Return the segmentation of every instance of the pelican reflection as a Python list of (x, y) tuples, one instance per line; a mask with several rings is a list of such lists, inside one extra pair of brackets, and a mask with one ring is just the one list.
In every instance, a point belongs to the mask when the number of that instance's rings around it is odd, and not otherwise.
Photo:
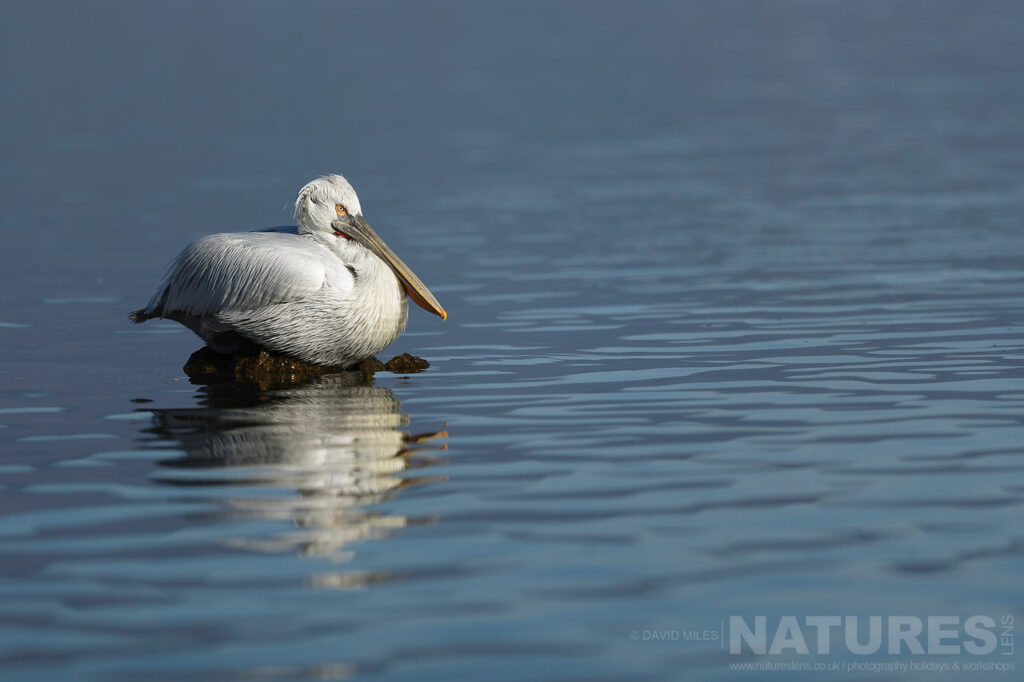
[(431, 521), (378, 513), (365, 507), (386, 500), (405, 487), (439, 479), (399, 474), (435, 463), (425, 452), (444, 432), (411, 436), (405, 431), (410, 418), (401, 411), (401, 403), (388, 388), (373, 386), (363, 374), (348, 372), (321, 377), (305, 385), (270, 391), (236, 385), (202, 386), (200, 407), (180, 409), (153, 409), (153, 425), (145, 431), (185, 453), (158, 462), (167, 469), (156, 476), (159, 482), (179, 486), (219, 486), (226, 494), (215, 498), (225, 517), (289, 520), (295, 529), (265, 537), (238, 538), (230, 544), (253, 550), (274, 552), (297, 551), (305, 554), (345, 558), (342, 549), (354, 542), (385, 537), (408, 524)]

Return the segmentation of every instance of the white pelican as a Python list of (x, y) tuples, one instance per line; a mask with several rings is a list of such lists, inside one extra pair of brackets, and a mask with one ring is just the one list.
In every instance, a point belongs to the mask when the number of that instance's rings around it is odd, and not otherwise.
[(248, 343), (316, 365), (347, 367), (379, 352), (393, 342), (405, 328), (408, 314), (407, 295), (423, 308), (446, 319), (446, 312), (431, 292), (365, 222), (356, 193), (342, 175), (331, 175), (315, 179), (303, 187), (296, 198), (294, 216), (297, 225), (253, 232), (213, 234), (202, 238), (187, 246), (172, 263), (164, 279), (146, 307), (130, 314), (136, 324), (156, 317), (174, 320), (194, 331), (212, 350), (229, 355)]

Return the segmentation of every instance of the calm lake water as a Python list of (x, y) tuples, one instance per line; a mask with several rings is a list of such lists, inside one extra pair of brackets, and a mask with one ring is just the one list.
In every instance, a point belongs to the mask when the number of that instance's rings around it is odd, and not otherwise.
[[(591, 680), (936, 679), (926, 666), (959, 665), (940, 679), (1016, 679), (1022, 662), (1004, 638), (982, 656), (962, 650), (966, 618), (1024, 618), (1024, 450), (1024, 49), (1020, 3), (879, 3), (278, 3), (29, 5), (0, 8), (0, 226), (0, 343), (0, 677), (13, 680)], [(421, 276), (449, 311), (448, 323), (413, 308), (408, 331), (382, 357), (410, 351), (433, 364), (421, 375), (336, 376), (280, 390), (191, 384), (180, 368), (200, 342), (175, 323), (128, 324), (179, 249), (199, 235), (285, 224), (297, 188), (324, 172), (343, 172), (356, 186), (369, 222)], [(768, 641), (783, 616), (956, 617), (951, 642), (961, 653), (854, 654), (836, 627), (828, 654), (816, 653), (815, 629), (802, 630), (813, 653), (730, 654), (731, 618), (767, 617)], [(737, 663), (822, 664), (828, 672), (740, 671)], [(908, 665), (907, 670), (834, 670), (851, 662)]]

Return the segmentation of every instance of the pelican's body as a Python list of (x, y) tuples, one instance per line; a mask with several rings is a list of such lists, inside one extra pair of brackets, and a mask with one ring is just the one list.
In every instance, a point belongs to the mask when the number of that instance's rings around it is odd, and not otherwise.
[(373, 355), (392, 343), (404, 330), (408, 314), (407, 292), (423, 307), (443, 317), (447, 316), (430, 292), (365, 223), (355, 192), (343, 177), (334, 175), (312, 181), (301, 190), (295, 208), (296, 226), (254, 232), (214, 234), (191, 243), (172, 263), (167, 275), (147, 306), (131, 315), (137, 323), (156, 317), (176, 320), (195, 332), (216, 352), (231, 353), (247, 342), (312, 364), (346, 367)]

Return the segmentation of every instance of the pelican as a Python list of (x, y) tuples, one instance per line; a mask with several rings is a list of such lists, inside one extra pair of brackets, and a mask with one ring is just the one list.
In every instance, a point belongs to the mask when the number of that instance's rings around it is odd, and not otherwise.
[(193, 331), (214, 351), (230, 355), (250, 344), (312, 364), (346, 367), (374, 355), (389, 345), (405, 330), (409, 297), (426, 310), (446, 319), (447, 313), (426, 286), (365, 222), (355, 190), (342, 175), (329, 175), (312, 180), (299, 191), (294, 210), (295, 226), (239, 233), (211, 234), (190, 244), (172, 262), (162, 282), (146, 307), (131, 313), (130, 319), (137, 324), (156, 317), (174, 320)]

